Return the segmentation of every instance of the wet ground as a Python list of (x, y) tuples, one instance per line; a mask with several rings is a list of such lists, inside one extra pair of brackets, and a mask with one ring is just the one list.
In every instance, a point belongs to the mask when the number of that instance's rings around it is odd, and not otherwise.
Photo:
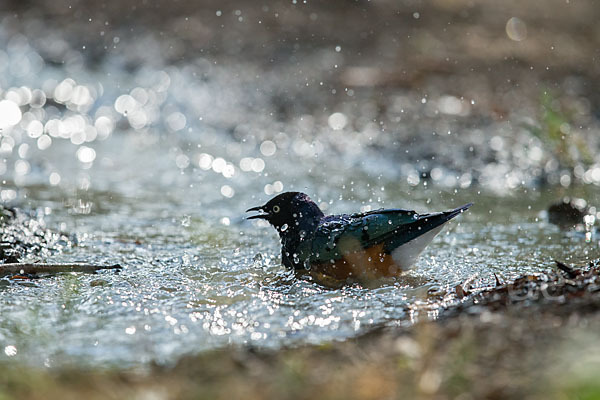
[(177, 398), (229, 398), (362, 399), (401, 398), (438, 399), (463, 398), (596, 399), (600, 393), (596, 378), (598, 369), (598, 286), (598, 266), (585, 266), (569, 273), (553, 272), (524, 276), (511, 283), (503, 283), (474, 294), (462, 304), (450, 306), (436, 323), (424, 319), (408, 327), (376, 329), (350, 340), (276, 351), (247, 347), (230, 347), (181, 358), (173, 367), (155, 366), (144, 372), (129, 369), (83, 370), (74, 367), (43, 369), (18, 367), (5, 370), (0, 380), (7, 385), (6, 396), (31, 399), (52, 397), (69, 398), (131, 398), (146, 397), (166, 399)]
[[(382, 327), (410, 327), (416, 320), (437, 319), (447, 303), (444, 296), (469, 279), (473, 288), (495, 285), (495, 275), (505, 282), (552, 267), (554, 259), (583, 265), (600, 257), (597, 235), (564, 231), (549, 223), (545, 209), (564, 196), (580, 197), (596, 208), (600, 169), (598, 155), (598, 10), (593, 2), (479, 2), (345, 2), (302, 4), (279, 2), (249, 8), (236, 3), (108, 4), (9, 1), (0, 4), (0, 202), (20, 209), (19, 223), (3, 227), (3, 242), (19, 243), (13, 256), (28, 262), (82, 262), (123, 266), (123, 270), (86, 274), (60, 274), (33, 280), (1, 280), (0, 356), (5, 366), (66, 366), (147, 368), (154, 363), (168, 367), (187, 357), (234, 346), (249, 346), (267, 351), (355, 338)], [(306, 191), (328, 214), (397, 206), (425, 212), (449, 209), (473, 200), (476, 205), (433, 242), (406, 280), (376, 288), (353, 286), (333, 290), (296, 277), (280, 267), (278, 238), (272, 228), (244, 219), (244, 210), (288, 189)], [(534, 361), (541, 350), (527, 355)]]

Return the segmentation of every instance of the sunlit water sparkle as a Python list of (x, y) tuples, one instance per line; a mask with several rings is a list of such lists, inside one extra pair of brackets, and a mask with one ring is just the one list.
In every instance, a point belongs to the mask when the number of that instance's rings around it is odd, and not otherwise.
[[(472, 277), (476, 286), (493, 285), (495, 272), (502, 280), (548, 268), (554, 258), (581, 263), (598, 255), (596, 243), (587, 243), (578, 235), (566, 235), (553, 226), (537, 220), (537, 212), (513, 206), (511, 213), (489, 214), (485, 209), (494, 205), (494, 199), (471, 193), (463, 193), (477, 202), (472, 212), (461, 216), (429, 246), (413, 271), (405, 280), (375, 288), (349, 286), (338, 289), (325, 288), (286, 271), (279, 263), (279, 244), (275, 230), (241, 218), (251, 196), (247, 192), (234, 204), (222, 204), (222, 200), (207, 200), (200, 208), (192, 194), (196, 189), (188, 187), (183, 198), (153, 200), (145, 195), (137, 198), (89, 194), (89, 201), (103, 203), (103, 212), (76, 214), (51, 197), (60, 197), (53, 188), (45, 188), (39, 192), (27, 188), (28, 193), (54, 210), (44, 218), (48, 226), (62, 226), (78, 236), (78, 245), (44, 260), (60, 262), (81, 261), (124, 265), (122, 272), (106, 271), (95, 274), (63, 274), (25, 282), (4, 282), (0, 294), (3, 319), (0, 323), (0, 345), (16, 347), (18, 353), (4, 357), (51, 365), (75, 362), (96, 365), (142, 365), (149, 362), (172, 363), (180, 356), (233, 344), (273, 348), (342, 339), (364, 333), (372, 327), (412, 323), (415, 317), (435, 316), (436, 300), (427, 293), (453, 290), (454, 286)], [(333, 202), (332, 211), (347, 211), (343, 205)], [(232, 218), (229, 225), (221, 223), (219, 218), (226, 214)], [(400, 195), (388, 190), (388, 202)]]
[[(421, 316), (435, 316), (428, 293), (453, 290), (454, 286), (472, 277), (479, 286), (494, 283), (494, 274), (507, 278), (549, 267), (553, 258), (580, 262), (598, 256), (597, 243), (562, 233), (538, 218), (540, 211), (563, 194), (560, 190), (542, 195), (535, 190), (535, 176), (525, 172), (542, 166), (541, 150), (534, 144), (527, 151), (495, 135), (490, 145), (502, 158), (517, 157), (521, 163), (476, 164), (480, 186), (474, 185), (474, 170), (458, 172), (440, 161), (414, 163), (385, 152), (391, 140), (368, 112), (374, 105), (365, 104), (362, 122), (351, 119), (351, 112), (335, 110), (320, 122), (310, 115), (299, 115), (281, 123), (265, 93), (297, 85), (287, 77), (263, 77), (258, 83), (248, 78), (261, 72), (257, 66), (214, 66), (202, 57), (181, 67), (142, 67), (129, 73), (118, 56), (108, 60), (98, 72), (84, 68), (81, 54), (71, 49), (60, 67), (46, 62), (23, 36), (11, 36), (0, 27), (0, 40), (10, 44), (0, 54), (0, 201), (39, 211), (48, 228), (75, 235), (77, 245), (42, 260), (48, 262), (120, 263), (125, 269), (94, 274), (62, 274), (29, 281), (0, 280), (0, 360), (18, 360), (48, 366), (72, 363), (91, 365), (143, 365), (151, 362), (172, 363), (180, 356), (233, 344), (274, 348), (338, 340), (359, 335), (376, 326), (412, 323), (420, 305), (431, 305)], [(355, 286), (329, 290), (285, 271), (279, 262), (280, 245), (275, 231), (260, 222), (245, 221), (243, 211), (284, 190), (307, 191), (327, 213), (364, 211), (384, 207), (403, 207), (425, 212), (447, 209), (472, 201), (476, 205), (433, 242), (406, 280), (372, 289)], [(408, 119), (405, 114), (434, 113), (430, 107), (453, 117), (469, 114), (470, 103), (449, 95), (426, 99), (412, 93), (397, 96), (389, 108), (390, 118), (402, 116), (403, 127), (416, 130), (421, 121)], [(586, 183), (600, 183), (600, 167), (595, 165), (579, 174)], [(446, 129), (430, 136), (441, 147), (453, 132)], [(445, 155), (448, 160), (463, 160), (456, 154)]]

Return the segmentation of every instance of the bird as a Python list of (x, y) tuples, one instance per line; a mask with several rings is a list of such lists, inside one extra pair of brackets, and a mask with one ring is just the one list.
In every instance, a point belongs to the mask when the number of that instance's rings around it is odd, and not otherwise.
[(471, 207), (473, 203), (469, 203), (449, 211), (423, 214), (404, 209), (381, 209), (359, 213), (326, 216), (315, 202), (306, 194), (299, 192), (285, 192), (276, 196), (263, 205), (250, 208), (245, 212), (260, 212), (246, 219), (261, 219), (270, 223), (279, 233), (282, 247), (281, 254), (281, 261), (284, 266), (295, 271), (305, 271), (319, 282), (327, 284), (338, 282), (351, 282), (366, 283), (381, 279), (396, 278), (412, 267), (424, 249), (442, 229), (446, 223)]

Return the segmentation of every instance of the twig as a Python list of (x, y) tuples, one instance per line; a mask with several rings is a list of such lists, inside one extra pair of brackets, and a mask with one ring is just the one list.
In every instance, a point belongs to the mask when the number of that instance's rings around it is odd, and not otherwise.
[(27, 274), (50, 273), (73, 272), (84, 272), (91, 273), (103, 269), (119, 269), (123, 268), (119, 264), (111, 265), (93, 265), (82, 263), (61, 264), (29, 263), (8, 263), (6, 264), (0, 264), (0, 276), (7, 276), (19, 274)]
[(572, 279), (576, 277), (578, 275), (577, 274), (574, 269), (559, 261), (555, 260), (556, 266), (561, 270), (566, 273), (568, 277)]
[(496, 273), (493, 273), (493, 274), (495, 278), (496, 287), (497, 286), (501, 286), (502, 284), (499, 279)]
[(456, 286), (455, 288), (457, 296), (460, 298), (470, 295), (472, 293), (471, 288), (471, 283), (477, 278), (477, 274), (474, 274), (463, 282), (463, 283)]

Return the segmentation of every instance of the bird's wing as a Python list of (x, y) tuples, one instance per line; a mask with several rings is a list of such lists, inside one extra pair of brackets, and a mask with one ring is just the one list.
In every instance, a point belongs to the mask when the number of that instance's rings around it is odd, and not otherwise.
[(399, 209), (389, 209), (372, 211), (364, 213), (340, 216), (326, 220), (319, 225), (312, 238), (300, 249), (302, 259), (318, 263), (338, 260), (350, 252), (358, 251), (383, 243), (384, 252), (389, 253), (400, 246), (443, 224), (470, 207), (471, 203), (450, 211), (430, 214), (418, 214), (414, 211)]

